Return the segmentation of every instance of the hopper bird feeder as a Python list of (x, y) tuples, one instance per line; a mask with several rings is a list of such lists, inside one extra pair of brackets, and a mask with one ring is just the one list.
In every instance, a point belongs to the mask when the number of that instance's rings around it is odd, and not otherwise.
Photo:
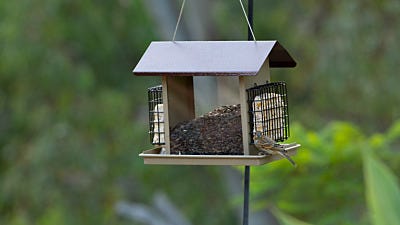
[[(280, 159), (282, 156), (261, 154), (254, 148), (253, 137), (257, 131), (272, 138), (276, 141), (284, 141), (289, 136), (289, 120), (286, 84), (282, 82), (276, 82), (270, 83), (270, 68), (283, 67), (295, 67), (296, 63), (283, 46), (278, 41), (168, 41), (164, 42), (152, 42), (132, 72), (138, 76), (162, 76), (162, 85), (154, 87), (148, 89), (149, 103), (149, 126), (150, 142), (156, 147), (140, 154), (146, 164), (205, 165), (260, 165)], [(221, 76), (228, 77), (238, 83), (239, 98), (236, 105), (230, 106), (222, 106), (211, 112), (200, 117), (195, 115), (195, 99), (202, 96), (195, 96), (193, 86), (193, 76)], [(294, 155), (300, 144), (291, 144), (285, 150), (288, 155)], [(222, 149), (234, 145), (229, 149)]]

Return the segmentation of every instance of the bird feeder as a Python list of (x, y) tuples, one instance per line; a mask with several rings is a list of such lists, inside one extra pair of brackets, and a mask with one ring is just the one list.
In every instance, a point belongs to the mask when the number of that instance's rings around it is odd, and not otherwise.
[[(140, 154), (146, 164), (205, 165), (260, 165), (281, 159), (279, 155), (260, 155), (253, 145), (253, 135), (258, 131), (272, 138), (276, 141), (285, 141), (289, 135), (289, 119), (286, 83), (282, 82), (270, 82), (270, 68), (283, 67), (295, 67), (296, 63), (279, 42), (275, 41), (176, 41), (171, 42), (152, 42), (149, 46), (133, 71), (136, 76), (162, 76), (162, 85), (148, 89), (149, 105), (149, 129), (150, 141), (155, 147)], [(238, 105), (228, 106), (224, 105), (205, 115), (195, 115), (195, 98), (202, 98), (194, 94), (193, 76), (223, 76), (238, 83), (239, 99), (236, 99)], [(296, 153), (299, 144), (287, 145), (286, 151), (289, 156)]]

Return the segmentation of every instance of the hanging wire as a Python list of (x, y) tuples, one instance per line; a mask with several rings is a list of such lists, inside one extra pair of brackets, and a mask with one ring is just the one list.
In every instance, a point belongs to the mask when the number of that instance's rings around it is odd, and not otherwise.
[(252, 35), (254, 41), (256, 41), (256, 39), (251, 25), (249, 21), (248, 17), (246, 13), (246, 11), (243, 5), (242, 0), (239, 0), (240, 4), (242, 8), (243, 13), (245, 17), (247, 23)]
[(173, 41), (175, 41), (176, 33), (181, 19), (184, 7), (186, 0), (183, 0), (183, 1), (180, 11), (178, 19), (176, 25), (172, 40)]
[[(255, 36), (251, 25), (247, 15), (245, 9), (243, 5), (242, 0), (239, 0), (244, 16), (246, 20), (247, 24), (252, 36), (254, 41), (256, 41), (256, 37)], [(175, 28), (173, 36), (172, 41), (175, 41), (176, 34), (181, 20), (184, 7), (186, 0), (183, 0), (180, 11), (177, 22)]]

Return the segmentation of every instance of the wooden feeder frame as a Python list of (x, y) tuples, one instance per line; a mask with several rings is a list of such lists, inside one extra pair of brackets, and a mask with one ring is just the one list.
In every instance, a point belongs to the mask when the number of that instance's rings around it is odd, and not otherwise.
[[(142, 152), (139, 156), (143, 158), (145, 164), (203, 165), (260, 165), (280, 159), (280, 156), (260, 155), (253, 145), (250, 134), (248, 96), (246, 90), (253, 87), (255, 83), (262, 84), (270, 80), (270, 67), (295, 67), (296, 63), (285, 49), (276, 41), (175, 41), (177, 42), (168, 41), (164, 42), (152, 42), (133, 71), (136, 76), (162, 76), (162, 89), (164, 120), (164, 134), (165, 142), (163, 146), (166, 154), (159, 154), (158, 147)], [(241, 108), (241, 121), (243, 145), (243, 155), (228, 156), (214, 155), (170, 155), (170, 129), (180, 122), (195, 119), (195, 110), (193, 82), (193, 76), (225, 76), (238, 82)], [(297, 148), (301, 145), (290, 145), (286, 150), (291, 154), (295, 154)]]

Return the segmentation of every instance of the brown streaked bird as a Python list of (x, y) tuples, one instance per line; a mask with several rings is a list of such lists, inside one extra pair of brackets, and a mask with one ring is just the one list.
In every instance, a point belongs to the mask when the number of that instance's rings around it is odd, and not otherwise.
[(253, 138), (254, 142), (254, 144), (259, 151), (265, 152), (269, 154), (277, 154), (282, 156), (286, 158), (293, 166), (297, 166), (295, 162), (291, 159), (289, 155), (286, 154), (286, 152), (281, 145), (271, 138), (267, 136), (262, 135), (261, 131), (257, 131)]

